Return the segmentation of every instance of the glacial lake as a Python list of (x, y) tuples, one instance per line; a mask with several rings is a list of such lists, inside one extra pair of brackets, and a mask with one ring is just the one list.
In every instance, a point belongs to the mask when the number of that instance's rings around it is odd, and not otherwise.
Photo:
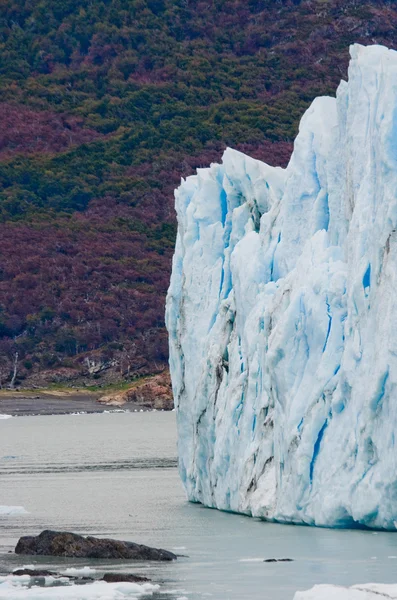
[[(46, 565), (53, 569), (88, 565), (100, 571), (127, 571), (148, 576), (162, 587), (152, 598), (199, 600), (292, 600), (295, 591), (309, 588), (317, 583), (351, 584), (369, 582), (397, 583), (397, 535), (393, 533), (320, 529), (272, 524), (237, 515), (224, 513), (187, 503), (177, 472), (175, 413), (148, 412), (24, 417), (0, 420), (0, 505), (24, 506), (28, 514), (16, 516), (0, 516), (0, 574), (5, 574), (24, 564)], [(36, 534), (46, 528), (124, 539), (166, 548), (187, 556), (173, 563), (156, 564), (60, 559), (20, 557), (10, 553), (21, 535)], [(294, 558), (290, 563), (263, 563), (264, 558)]]

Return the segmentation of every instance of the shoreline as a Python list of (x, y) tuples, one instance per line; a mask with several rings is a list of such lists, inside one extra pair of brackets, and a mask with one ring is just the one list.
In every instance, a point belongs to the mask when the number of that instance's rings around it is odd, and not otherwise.
[(162, 376), (156, 375), (134, 382), (91, 388), (72, 388), (57, 386), (46, 388), (21, 388), (13, 390), (7, 389), (0, 389), (0, 415), (23, 416), (56, 415), (82, 413), (88, 414), (110, 412), (145, 412), (155, 410), (170, 410), (174, 408), (170, 383), (163, 383)]
[(153, 409), (141, 406), (135, 403), (127, 403), (122, 406), (111, 406), (98, 402), (98, 398), (102, 395), (96, 392), (47, 392), (27, 393), (22, 391), (16, 392), (4, 393), (0, 395), (0, 415), (9, 415), (13, 417), (24, 416), (63, 415), (81, 413), (91, 414), (109, 412), (146, 412)]
[(22, 392), (12, 392), (0, 396), (0, 414), (5, 414), (13, 416), (31, 416), (72, 414), (77, 412), (96, 413), (101, 413), (110, 408), (100, 404), (97, 400), (101, 394), (92, 393), (88, 394), (86, 393), (82, 394), (78, 392), (69, 394), (45, 393), (40, 392), (31, 394)]

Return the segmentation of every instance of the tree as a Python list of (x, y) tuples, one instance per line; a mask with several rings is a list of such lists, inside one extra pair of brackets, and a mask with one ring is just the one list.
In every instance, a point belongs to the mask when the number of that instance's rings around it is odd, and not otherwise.
[(14, 355), (13, 365), (13, 369), (12, 374), (10, 385), (10, 389), (14, 389), (15, 381), (17, 376), (18, 364), (18, 358), (19, 354), (17, 350)]

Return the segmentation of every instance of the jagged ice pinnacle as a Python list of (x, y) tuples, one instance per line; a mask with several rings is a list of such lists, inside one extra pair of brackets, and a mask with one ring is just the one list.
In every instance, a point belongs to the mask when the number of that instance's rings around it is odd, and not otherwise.
[(177, 415), (180, 472), (189, 499), (209, 506), (283, 522), (339, 527), (362, 525), (393, 530), (397, 528), (397, 273), (397, 53), (384, 47), (353, 45), (348, 82), (341, 81), (336, 98), (318, 97), (303, 116), (288, 168), (274, 168), (228, 148), (220, 165), (215, 164), (184, 180), (175, 195), (178, 220), (178, 233), (167, 303), (166, 320), (170, 338), (170, 364)]

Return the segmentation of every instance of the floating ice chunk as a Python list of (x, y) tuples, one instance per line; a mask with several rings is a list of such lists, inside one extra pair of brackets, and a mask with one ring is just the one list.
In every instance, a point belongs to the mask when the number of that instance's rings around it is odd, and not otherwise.
[(75, 568), (71, 567), (61, 571), (62, 576), (63, 575), (75, 577), (88, 577), (92, 576), (96, 573), (96, 569), (86, 566), (79, 568)]
[(142, 584), (130, 583), (108, 583), (100, 581), (96, 581), (91, 584), (81, 585), (69, 585), (53, 587), (36, 587), (28, 588), (30, 581), (30, 577), (25, 581), (23, 577), (8, 577), (6, 578), (0, 578), (0, 600), (39, 600), (43, 599), (50, 600), (61, 600), (65, 599), (76, 600), (120, 600), (150, 596), (159, 589), (159, 586), (147, 583)]
[(31, 578), (29, 575), (23, 575), (19, 576), (13, 575), (9, 575), (7, 576), (0, 576), (0, 591), (2, 588), (2, 584), (6, 584), (18, 587), (19, 586), (25, 586), (30, 584)]
[(24, 507), (20, 506), (12, 506), (0, 505), (0, 516), (16, 516), (21, 515), (28, 514), (28, 512)]
[(317, 585), (309, 590), (295, 593), (294, 600), (377, 600), (381, 597), (391, 600), (397, 599), (397, 584), (365, 584), (361, 585), (356, 585), (348, 588), (334, 585)]
[[(34, 570), (38, 567), (34, 565), (24, 565), (23, 567), (19, 567), (13, 571), (13, 574), (5, 576), (0, 576), (0, 591), (2, 589), (1, 584), (10, 584), (15, 587), (30, 586), (38, 580), (41, 580), (41, 585), (48, 587), (64, 585), (71, 585), (72, 583), (69, 577), (56, 577), (51, 575), (45, 576), (38, 576), (26, 574), (22, 575), (14, 575), (15, 571), (22, 569), (30, 569)], [(82, 573), (81, 577), (90, 575), (87, 574)], [(94, 570), (90, 570), (90, 574), (92, 575)], [(71, 572), (68, 576), (73, 576)]]

